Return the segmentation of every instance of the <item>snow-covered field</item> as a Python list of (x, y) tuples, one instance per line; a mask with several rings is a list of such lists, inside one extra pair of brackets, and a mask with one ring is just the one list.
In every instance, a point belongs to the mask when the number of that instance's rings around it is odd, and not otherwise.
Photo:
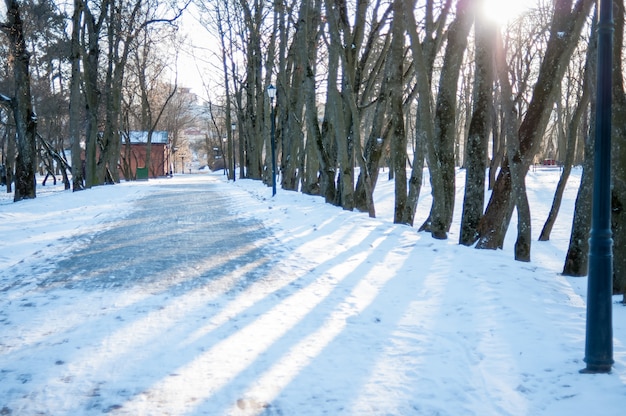
[[(449, 241), (438, 241), (407, 226), (392, 225), (393, 185), (382, 172), (375, 196), (378, 219), (332, 207), (319, 198), (280, 190), (273, 199), (269, 188), (249, 179), (227, 183), (221, 173), (177, 176), (173, 178), (100, 187), (79, 193), (61, 192), (62, 186), (39, 188), (37, 200), (12, 203), (8, 195), (0, 198), (0, 415), (165, 415), (623, 415), (626, 402), (626, 308), (614, 297), (614, 368), (611, 374), (583, 375), (584, 361), (586, 279), (561, 276), (580, 171), (574, 171), (550, 242), (536, 241), (551, 204), (559, 170), (536, 170), (526, 177), (533, 219), (532, 263), (513, 261), (514, 224), (502, 251), (484, 251), (457, 245), (464, 172), (459, 171), (457, 210)], [(105, 236), (141, 225), (160, 233), (158, 213), (162, 201), (177, 202), (181, 209), (166, 211), (187, 243), (172, 248), (161, 242), (150, 247), (151, 255), (139, 251), (131, 260), (110, 265), (111, 276), (98, 276), (97, 284), (77, 280), (94, 262), (83, 246), (102, 251), (100, 270), (109, 270)], [(259, 223), (258, 241), (226, 249), (233, 236), (196, 246), (195, 239), (213, 237), (207, 230), (225, 223), (223, 230), (232, 228), (232, 220), (252, 229)], [(151, 280), (140, 272), (154, 273), (154, 258), (163, 258), (162, 250), (179, 250), (177, 263), (166, 265), (171, 281)], [(423, 222), (430, 208), (429, 184), (425, 181), (416, 224)], [(218, 208), (185, 192), (206, 189), (221, 197)], [(72, 261), (82, 265), (76, 272), (58, 269)], [(138, 284), (124, 284), (124, 273), (130, 269)], [(185, 252), (206, 250), (208, 262)], [(221, 261), (233, 265), (229, 268), (216, 268)]]

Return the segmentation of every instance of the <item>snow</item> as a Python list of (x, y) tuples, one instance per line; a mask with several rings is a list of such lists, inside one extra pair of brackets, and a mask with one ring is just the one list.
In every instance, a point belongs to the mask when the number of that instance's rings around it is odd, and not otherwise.
[[(176, 176), (172, 178), (100, 187), (75, 193), (61, 191), (63, 185), (38, 187), (38, 199), (12, 203), (9, 194), (0, 198), (0, 414), (27, 415), (167, 415), (509, 415), (622, 414), (626, 396), (626, 308), (614, 297), (614, 366), (611, 374), (580, 375), (584, 366), (586, 279), (561, 276), (580, 171), (573, 171), (550, 242), (536, 241), (551, 204), (559, 173), (557, 169), (529, 171), (527, 182), (533, 219), (532, 263), (513, 261), (514, 222), (502, 251), (484, 251), (457, 245), (464, 172), (459, 170), (457, 210), (449, 241), (436, 240), (412, 227), (393, 225), (393, 185), (382, 172), (375, 194), (378, 219), (325, 204), (321, 198), (280, 190), (272, 199), (271, 189), (256, 181), (227, 182), (221, 173)], [(429, 185), (426, 177), (416, 222), (424, 221), (430, 207)]]

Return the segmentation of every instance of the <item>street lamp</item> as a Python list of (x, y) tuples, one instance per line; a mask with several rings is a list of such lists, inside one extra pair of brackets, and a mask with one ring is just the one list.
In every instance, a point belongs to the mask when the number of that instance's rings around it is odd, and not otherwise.
[(276, 168), (275, 145), (275, 128), (274, 105), (274, 99), (276, 96), (276, 88), (272, 85), (268, 85), (267, 92), (270, 99), (271, 116), (271, 146), (272, 168), (272, 196), (275, 196), (276, 192)]
[(598, 47), (597, 56), (597, 97), (592, 211), (592, 225), (590, 235), (589, 264), (585, 356), (586, 368), (580, 372), (587, 373), (610, 373), (613, 361), (612, 301), (613, 259), (612, 248), (613, 244), (611, 225), (611, 117), (612, 91), (613, 13), (613, 0), (600, 0), (599, 5)]
[(222, 150), (222, 154), (224, 169), (224, 176), (228, 175), (227, 174), (227, 167), (228, 169), (226, 153), (224, 150), (226, 147), (227, 138), (225, 137), (221, 140), (223, 140)]
[(172, 148), (173, 158), (173, 172), (172, 177), (176, 172), (176, 152), (180, 149), (176, 146)]
[(235, 154), (236, 156), (235, 149), (235, 133), (237, 125), (235, 121), (231, 122), (232, 137), (233, 143), (232, 149), (233, 167), (233, 182), (237, 181), (236, 180), (236, 161)]

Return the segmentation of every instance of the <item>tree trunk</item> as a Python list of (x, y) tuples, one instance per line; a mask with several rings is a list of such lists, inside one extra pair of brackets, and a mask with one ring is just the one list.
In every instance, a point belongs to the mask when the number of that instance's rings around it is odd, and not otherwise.
[(32, 101), (29, 64), (30, 54), (26, 49), (23, 27), (23, 21), (20, 13), (19, 2), (15, 1), (5, 0), (7, 12), (7, 25), (6, 32), (9, 38), (9, 52), (12, 60), (15, 89), (15, 96), (11, 99), (11, 103), (16, 129), (17, 154), (15, 166), (15, 185), (14, 198), (15, 202), (26, 199), (32, 199), (36, 197), (36, 187), (35, 178), (37, 158), (36, 145), (36, 137), (37, 117), (33, 110)]
[(623, 68), (624, 14), (624, 0), (616, 0), (614, 4), (615, 20), (613, 70), (613, 87), (612, 148), (611, 152), (612, 178), (613, 186), (611, 190), (611, 218), (613, 237), (613, 294), (623, 294), (626, 303), (626, 147), (623, 142), (626, 134), (626, 93), (624, 89)]
[(491, 117), (493, 105), (493, 61), (494, 40), (496, 39), (497, 29), (491, 22), (477, 14), (475, 27), (476, 49), (475, 89), (473, 111), (470, 123), (468, 137), (466, 153), (466, 174), (465, 191), (459, 243), (468, 246), (475, 243), (478, 238), (477, 227), (484, 210), (485, 190), (485, 175), (487, 164), (487, 154), (489, 135), (492, 126)]
[[(263, 111), (266, 101), (266, 92), (263, 86), (263, 72), (261, 42), (261, 33), (263, 17), (265, 13), (264, 2), (239, 2), (247, 31), (246, 36), (246, 76), (245, 91), (246, 95), (245, 122), (245, 127), (239, 130), (239, 140), (240, 177), (248, 177), (252, 179), (262, 179), (262, 153), (264, 137), (264, 125)], [(279, 119), (287, 114), (282, 109), (286, 108), (285, 83), (277, 82), (277, 91), (276, 108), (281, 110), (277, 112)], [(277, 140), (281, 134), (280, 127), (285, 123), (279, 122), (276, 136)]]
[(392, 35), (390, 53), (389, 79), (390, 103), (390, 114), (392, 130), (391, 139), (391, 157), (393, 161), (394, 169), (395, 191), (394, 223), (402, 223), (404, 213), (407, 203), (407, 175), (406, 170), (407, 148), (407, 141), (404, 122), (403, 103), (404, 46), (405, 42), (404, 16), (402, 0), (394, 0), (394, 11), (393, 20), (391, 25)]
[[(596, 131), (596, 102), (597, 92), (596, 87), (597, 71), (597, 31), (592, 29), (588, 59), (590, 63), (586, 77), (588, 79), (590, 108), (589, 115), (590, 119), (584, 132), (583, 171), (575, 203), (570, 238), (563, 269), (563, 275), (577, 277), (586, 276), (588, 272), (589, 254), (589, 239), (591, 226), (592, 208), (595, 136), (592, 132)], [(593, 21), (597, 23), (597, 9)]]
[[(589, 237), (591, 225), (593, 179), (594, 159), (593, 153), (594, 145), (594, 139), (593, 134), (585, 134), (587, 139), (585, 145), (585, 157), (583, 163), (583, 172), (575, 204), (573, 221), (569, 244), (564, 264), (563, 275), (578, 277), (587, 275), (588, 268)], [(591, 110), (592, 122), (589, 131), (595, 131), (595, 86), (591, 87)], [(590, 72), (595, 75), (595, 68)]]
[(108, 57), (108, 64), (106, 78), (105, 104), (106, 112), (105, 118), (104, 139), (105, 145), (99, 158), (97, 175), (99, 184), (110, 181), (119, 182), (118, 166), (120, 157), (121, 144), (120, 129), (120, 118), (122, 103), (122, 88), (124, 80), (126, 66), (131, 48), (139, 30), (145, 30), (145, 27), (137, 28), (137, 17), (141, 7), (141, 0), (136, 0), (132, 9), (122, 27), (123, 16), (121, 14), (122, 7), (117, 7), (110, 3), (108, 18), (108, 42), (109, 46)]
[[(345, 50), (340, 32), (341, 30), (347, 39), (353, 38), (349, 28), (344, 25), (347, 21), (346, 11), (340, 1), (333, 2), (330, 0), (326, 0), (326, 7), (330, 12), (328, 16), (329, 20), (328, 24), (330, 35), (330, 49), (334, 49), (337, 56), (337, 68), (329, 68), (328, 98), (330, 102), (330, 108), (334, 134), (337, 147), (337, 157), (339, 169), (339, 201), (342, 208), (350, 211), (354, 209), (354, 133), (351, 126), (358, 125), (358, 114), (352, 114), (351, 108), (348, 102), (349, 98), (347, 89), (353, 87), (345, 77), (354, 69), (352, 61), (348, 61), (348, 55), (354, 52)], [(337, 79), (339, 68), (339, 59), (342, 64), (341, 93), (337, 87)], [(336, 80), (333, 84), (330, 79)], [(353, 46), (357, 44), (348, 42)]]
[(496, 106), (494, 102), (494, 106), (491, 110), (492, 114), (492, 133), (493, 137), (492, 142), (492, 157), (489, 163), (488, 182), (488, 189), (493, 190), (496, 180), (496, 175), (503, 162), (505, 145), (504, 140), (504, 135), (502, 131), (503, 125), (498, 122), (499, 118), (499, 111), (496, 111)]
[[(408, 183), (408, 194), (401, 222), (405, 224), (413, 226), (422, 183), (424, 163), (427, 147), (434, 155), (434, 126), (432, 120), (430, 88), (435, 57), (443, 43), (445, 22), (453, 3), (449, 0), (441, 5), (439, 19), (435, 21), (433, 12), (434, 2), (430, 0), (426, 2), (424, 42), (420, 42), (417, 29), (417, 24), (412, 14), (406, 14), (405, 19), (406, 29), (409, 36), (416, 79), (415, 94), (418, 100), (417, 105), (415, 143), (415, 148), (411, 174)], [(431, 183), (434, 177), (435, 183), (441, 183), (440, 170), (435, 166), (431, 172)], [(405, 0), (405, 10), (409, 9), (413, 10), (416, 6), (414, 1)], [(389, 179), (393, 179), (394, 171), (390, 166)], [(409, 104), (415, 97), (410, 97)], [(393, 166), (393, 159), (390, 164)]]
[(527, 196), (524, 177), (526, 169), (520, 150), (520, 144), (516, 133), (519, 128), (517, 124), (518, 117), (513, 102), (512, 88), (509, 82), (504, 46), (501, 37), (498, 35), (496, 58), (497, 71), (501, 89), (501, 103), (504, 115), (503, 122), (505, 129), (507, 148), (507, 158), (509, 162), (509, 167), (512, 196), (512, 203), (517, 208), (518, 226), (518, 233), (514, 251), (516, 260), (530, 262), (531, 228), (530, 209)]
[(303, 120), (305, 100), (302, 91), (305, 80), (305, 68), (309, 60), (308, 49), (310, 37), (315, 37), (315, 32), (311, 33), (310, 29), (314, 22), (308, 22), (309, 2), (304, 0), (300, 6), (298, 22), (295, 28), (295, 32), (289, 55), (291, 62), (287, 65), (292, 68), (289, 87), (284, 89), (287, 94), (286, 107), (283, 130), (283, 143), (285, 151), (282, 156), (282, 189), (298, 191), (302, 172), (300, 168), (305, 149), (304, 145)]
[(591, 84), (593, 81), (589, 75), (593, 72), (591, 67), (596, 64), (596, 54), (597, 40), (596, 25), (592, 23), (591, 34), (587, 53), (582, 90), (582, 94), (573, 114), (568, 127), (566, 150), (563, 166), (563, 170), (556, 189), (552, 205), (547, 219), (540, 234), (539, 241), (548, 241), (550, 238), (550, 234), (557, 217), (559, 209), (561, 205), (562, 198), (574, 161), (581, 122), (589, 106), (591, 95)]
[(15, 136), (15, 132), (11, 129), (7, 129), (7, 143), (6, 164), (5, 168), (6, 174), (6, 179), (7, 193), (13, 193), (13, 186), (15, 166), (16, 152), (17, 152), (15, 140), (11, 139)]
[(70, 58), (71, 64), (70, 94), (69, 113), (69, 129), (71, 149), (72, 183), (72, 188), (74, 192), (79, 191), (84, 189), (84, 180), (82, 156), (80, 127), (83, 116), (82, 108), (81, 89), (81, 77), (80, 66), (81, 54), (80, 37), (81, 19), (83, 8), (83, 0), (74, 0), (74, 7), (72, 19), (71, 50), (71, 54)]
[[(437, 163), (436, 150), (434, 145), (435, 129), (431, 110), (432, 100), (430, 84), (430, 73), (429, 66), (433, 62), (427, 59), (426, 50), (422, 48), (422, 44), (420, 40), (415, 17), (412, 13), (404, 13), (407, 31), (410, 39), (410, 46), (415, 68), (416, 84), (416, 88), (418, 92), (418, 119), (417, 134), (419, 138), (423, 140), (427, 155), (432, 185), (433, 193), (442, 193), (444, 188), (443, 183), (443, 177)], [(411, 10), (414, 5), (411, 0), (405, 0), (405, 10)], [(438, 194), (438, 200), (443, 201), (445, 196)], [(439, 236), (433, 234), (434, 238)], [(427, 42), (425, 46), (430, 46)], [(392, 163), (396, 162), (392, 158)]]
[(99, 139), (99, 128), (98, 124), (99, 116), (99, 109), (101, 94), (98, 83), (99, 71), (99, 67), (100, 47), (99, 43), (102, 25), (108, 8), (109, 0), (104, 0), (101, 5), (101, 12), (99, 17), (94, 16), (87, 3), (84, 4), (84, 30), (87, 31), (83, 35), (87, 43), (82, 47), (88, 51), (83, 56), (84, 85), (85, 105), (87, 122), (86, 127), (85, 173), (85, 187), (90, 188), (98, 184), (97, 169), (97, 150)]
[[(316, 68), (314, 59), (308, 59), (306, 63), (305, 75), (303, 87), (303, 93), (305, 100), (305, 112), (307, 131), (307, 141), (314, 144), (319, 166), (320, 177), (319, 182), (319, 192), (325, 199), (327, 203), (334, 203), (336, 196), (335, 178), (336, 170), (330, 150), (324, 142), (324, 137), (320, 128), (316, 98), (315, 84)], [(308, 49), (310, 57), (316, 56), (316, 42), (311, 42), (316, 38), (309, 38), (310, 43)], [(315, 10), (316, 15), (314, 19), (318, 20), (321, 12), (321, 1), (316, 1)]]
[[(381, 159), (385, 148), (388, 142), (386, 138), (390, 137), (388, 125), (386, 118), (387, 111), (389, 103), (388, 97), (389, 85), (389, 76), (384, 76), (381, 81), (381, 85), (371, 118), (371, 129), (365, 144), (363, 157), (364, 155), (366, 169), (360, 173), (357, 181), (355, 193), (355, 208), (362, 212), (368, 212), (368, 201), (373, 196), (367, 194), (365, 177), (367, 173), (372, 191), (375, 187), (378, 179)], [(387, 59), (384, 65), (388, 66), (392, 63)]]
[[(325, 175), (329, 181), (328, 183), (323, 183), (323, 188), (328, 189), (325, 195), (326, 201), (334, 205), (339, 206), (341, 201), (341, 190), (339, 180), (340, 172), (338, 171), (339, 167), (339, 155), (337, 133), (338, 126), (335, 114), (337, 102), (336, 93), (336, 86), (338, 81), (339, 61), (339, 50), (335, 47), (330, 47), (328, 51), (328, 77), (326, 85), (326, 100), (324, 114), (324, 119), (322, 125), (322, 146), (326, 150), (329, 160), (328, 169)], [(329, 7), (327, 2), (326, 7)]]
[[(415, 149), (411, 174), (408, 183), (408, 194), (405, 209), (403, 214), (402, 223), (407, 225), (414, 226), (415, 215), (418, 202), (421, 191), (423, 176), (425, 153), (425, 138), (422, 131), (418, 130), (415, 140)], [(417, 123), (419, 123), (419, 111), (416, 117)]]
[[(435, 155), (430, 155), (429, 168), (436, 163), (441, 171), (442, 184), (433, 183), (433, 202), (430, 214), (430, 230), (434, 238), (445, 239), (452, 223), (455, 201), (455, 157), (457, 95), (460, 70), (470, 31), (473, 21), (473, 15), (472, 0), (460, 0), (457, 2), (456, 17), (448, 29), (447, 44), (439, 82), (439, 91), (437, 96), (435, 118)], [(444, 186), (440, 191), (434, 189), (438, 186)]]

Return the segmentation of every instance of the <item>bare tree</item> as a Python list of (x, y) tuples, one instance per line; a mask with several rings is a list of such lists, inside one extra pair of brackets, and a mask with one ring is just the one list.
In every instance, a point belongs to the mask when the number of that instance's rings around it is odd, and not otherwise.
[(69, 118), (69, 133), (71, 149), (72, 183), (73, 191), (79, 191), (84, 189), (84, 177), (81, 153), (81, 121), (85, 105), (82, 101), (81, 88), (82, 81), (80, 68), (81, 54), (81, 17), (83, 12), (84, 4), (83, 0), (74, 0), (74, 4), (72, 16), (72, 27), (70, 45), (70, 62), (71, 66), (70, 83)]
[(592, 85), (595, 81), (591, 75), (595, 73), (592, 67), (596, 64), (597, 58), (596, 50), (597, 48), (597, 30), (596, 19), (594, 19), (591, 28), (591, 33), (587, 50), (587, 55), (584, 66), (583, 80), (581, 88), (581, 93), (576, 97), (577, 101), (567, 129), (567, 142), (565, 145), (565, 157), (563, 161), (563, 168), (555, 193), (550, 211), (539, 237), (539, 241), (548, 241), (559, 211), (564, 191), (574, 163), (575, 153), (582, 122), (587, 113), (591, 98)]
[(24, 23), (21, 16), (19, 1), (5, 0), (7, 11), (7, 22), (0, 24), (0, 30), (6, 34), (9, 40), (9, 51), (13, 68), (14, 86), (14, 93), (12, 98), (5, 95), (0, 95), (0, 101), (11, 108), (15, 124), (16, 132), (17, 153), (15, 165), (15, 184), (14, 201), (19, 201), (25, 199), (32, 199), (36, 197), (36, 187), (35, 178), (37, 154), (36, 147), (37, 117), (32, 106), (30, 70), (30, 54), (27, 50), (24, 34)]
[[(433, 191), (433, 202), (429, 218), (421, 229), (428, 229), (434, 238), (446, 238), (452, 222), (455, 193), (455, 174), (454, 145), (456, 141), (456, 115), (458, 80), (469, 33), (473, 22), (473, 12), (470, 0), (457, 0), (456, 15), (448, 30), (446, 50), (440, 75), (439, 86), (436, 103), (434, 131), (435, 135), (433, 145), (427, 154), (430, 171), (438, 169), (441, 182), (437, 181), (432, 183)], [(441, 186), (443, 189), (434, 189)]]
[(618, 0), (614, 2), (615, 23), (613, 59), (614, 64), (612, 69), (613, 75), (613, 101), (612, 108), (613, 114), (612, 129), (612, 148), (611, 152), (612, 178), (613, 185), (611, 191), (611, 221), (614, 245), (613, 250), (614, 254), (613, 259), (613, 290), (615, 294), (623, 294), (623, 303), (626, 303), (626, 178), (626, 150), (623, 144), (623, 138), (626, 134), (626, 92), (624, 86), (623, 68), (624, 64), (622, 47), (624, 40), (625, 19), (624, 0)]
[[(408, 193), (407, 200), (401, 222), (413, 226), (417, 203), (420, 194), (425, 156), (427, 149), (431, 154), (435, 154), (434, 145), (435, 127), (432, 106), (433, 99), (431, 91), (431, 85), (436, 57), (444, 42), (446, 25), (445, 24), (451, 10), (452, 0), (447, 0), (440, 5), (438, 16), (435, 10), (435, 2), (430, 0), (426, 2), (423, 25), (424, 29), (423, 42), (420, 38), (417, 22), (414, 13), (405, 13), (407, 31), (410, 41), (410, 47), (413, 59), (413, 77), (415, 81), (412, 92), (405, 101), (405, 109), (410, 108), (412, 102), (417, 98), (417, 109), (415, 119), (415, 149), (411, 174), (408, 184)], [(431, 169), (431, 182), (441, 185), (433, 188), (433, 192), (443, 192), (443, 178), (439, 169)], [(405, 8), (416, 9), (415, 2), (405, 1)]]
[[(474, 105), (468, 135), (466, 154), (466, 177), (460, 235), (460, 244), (471, 245), (475, 243), (478, 237), (477, 227), (484, 210), (485, 188), (485, 175), (487, 159), (488, 140), (492, 125), (491, 119), (493, 104), (494, 54), (497, 29), (494, 23), (476, 13), (475, 31), (476, 47), (475, 58)], [(478, 2), (475, 7), (481, 7), (484, 2)]]
[[(585, 24), (593, 3), (591, 0), (578, 0), (572, 9), (572, 0), (557, 0), (548, 43), (528, 110), (517, 132), (519, 138), (521, 163), (523, 164), (522, 176), (524, 177), (530, 164), (533, 160), (547, 126), (558, 89), (558, 85), (562, 79), (573, 51), (578, 44), (581, 31)], [(506, 230), (513, 210), (511, 172), (509, 165), (510, 161), (501, 168), (486, 211), (479, 225), (479, 240), (476, 248), (489, 248), (494, 249), (502, 247)]]

